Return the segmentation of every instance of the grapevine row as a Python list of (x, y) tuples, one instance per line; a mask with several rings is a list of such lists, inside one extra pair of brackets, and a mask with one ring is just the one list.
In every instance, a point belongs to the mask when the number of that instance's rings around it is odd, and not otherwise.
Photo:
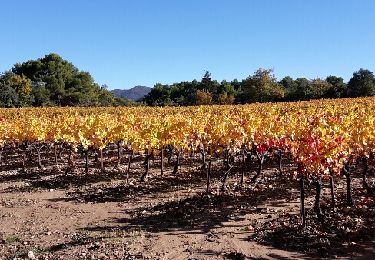
[[(373, 157), (375, 150), (375, 98), (359, 98), (355, 99), (319, 100), (310, 102), (254, 104), (249, 105), (149, 108), (56, 108), (0, 109), (0, 149), (7, 145), (14, 146), (37, 144), (37, 151), (46, 144), (57, 146), (62, 144), (70, 146), (72, 150), (82, 149), (86, 157), (86, 171), (88, 150), (97, 150), (101, 154), (105, 148), (112, 144), (118, 144), (119, 150), (123, 145), (135, 153), (144, 153), (146, 157), (146, 173), (141, 177), (144, 181), (148, 171), (148, 160), (150, 155), (157, 153), (163, 156), (164, 149), (171, 148), (177, 152), (177, 163), (180, 153), (201, 152), (204, 162), (202, 167), (206, 167), (205, 158), (215, 153), (227, 155), (252, 153), (256, 156), (259, 166), (253, 182), (259, 177), (265, 155), (272, 153), (281, 158), (282, 154), (290, 156), (297, 166), (297, 173), (301, 182), (301, 197), (303, 198), (304, 180), (312, 180), (317, 190), (316, 210), (319, 217), (321, 216), (319, 201), (321, 185), (324, 179), (330, 179), (333, 183), (333, 177), (342, 174), (350, 181), (349, 165), (355, 161), (362, 160), (366, 166), (374, 161)], [(231, 168), (228, 158), (228, 167), (224, 176), (225, 180)], [(302, 202), (302, 214), (304, 217), (303, 200)], [(366, 183), (366, 173), (364, 172), (364, 183)], [(352, 203), (349, 197), (348, 204)]]

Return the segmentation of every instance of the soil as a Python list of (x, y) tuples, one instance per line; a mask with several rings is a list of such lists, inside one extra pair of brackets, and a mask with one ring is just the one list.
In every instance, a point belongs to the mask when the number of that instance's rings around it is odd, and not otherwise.
[(31, 161), (23, 171), (15, 154), (4, 155), (4, 162), (14, 160), (9, 166), (4, 163), (0, 175), (0, 259), (291, 259), (337, 258), (342, 259), (375, 259), (375, 216), (374, 197), (365, 193), (361, 187), (360, 175), (353, 175), (355, 207), (345, 207), (345, 179), (339, 176), (336, 181), (336, 213), (331, 208), (328, 182), (323, 185), (322, 207), (325, 218), (323, 223), (316, 218), (313, 210), (314, 190), (312, 184), (306, 187), (307, 227), (303, 230), (300, 225), (300, 205), (298, 180), (293, 177), (294, 166), (285, 162), (282, 176), (277, 176), (276, 164), (269, 160), (257, 184), (250, 183), (250, 177), (254, 175), (255, 167), (247, 170), (244, 187), (239, 187), (240, 176), (237, 169), (232, 170), (226, 191), (221, 190), (221, 178), (224, 165), (220, 160), (213, 163), (210, 193), (206, 193), (206, 173), (200, 169), (201, 165), (198, 159), (181, 158), (182, 165), (176, 175), (172, 175), (173, 165), (165, 163), (164, 176), (160, 176), (158, 159), (152, 160), (150, 174), (146, 183), (138, 181), (144, 170), (142, 157), (136, 157), (131, 166), (129, 182), (126, 181), (126, 158), (119, 168), (114, 159), (105, 165), (105, 173), (92, 166), (94, 158), (90, 158), (91, 167), (88, 174), (84, 174), (84, 159), (77, 160), (74, 170), (67, 171), (66, 161), (60, 160), (58, 165), (54, 165), (53, 160), (44, 159), (44, 168), (40, 169)]

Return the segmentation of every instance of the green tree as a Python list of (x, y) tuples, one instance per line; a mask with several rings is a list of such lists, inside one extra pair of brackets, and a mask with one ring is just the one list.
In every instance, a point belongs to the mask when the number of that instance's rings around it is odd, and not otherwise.
[(212, 93), (214, 97), (217, 94), (219, 86), (219, 84), (216, 80), (212, 80), (211, 75), (212, 74), (208, 71), (205, 71), (205, 73), (201, 80), (200, 84), (197, 86), (199, 90), (206, 90), (211, 93)]
[(308, 99), (316, 99), (325, 97), (327, 93), (331, 86), (328, 82), (319, 78), (318, 78), (310, 81), (307, 88), (305, 90), (305, 97)]
[(169, 105), (166, 103), (172, 103), (171, 100), (171, 90), (169, 86), (158, 83), (151, 90), (143, 99), (143, 100), (147, 105), (154, 106), (160, 106)]
[(33, 106), (52, 106), (55, 104), (54, 103), (50, 98), (50, 92), (46, 87), (44, 82), (33, 82), (32, 92), (33, 100)]
[(38, 106), (46, 106), (50, 105), (65, 106), (89, 106), (106, 105), (110, 102), (115, 103), (115, 99), (112, 93), (97, 84), (88, 72), (80, 71), (71, 63), (54, 53), (46, 55), (43, 59), (31, 60), (14, 66), (12, 70), (14, 74), (23, 75), (32, 81), (32, 90), (31, 92), (34, 97), (33, 105)]
[(0, 83), (0, 107), (5, 107), (10, 108), (19, 106), (18, 105), (19, 101), (17, 92), (12, 88), (6, 85), (4, 85)]
[(305, 95), (309, 92), (310, 85), (311, 83), (308, 79), (304, 78), (297, 78), (295, 81), (297, 85), (295, 91), (291, 96), (293, 101), (302, 100), (307, 100), (309, 96)]
[[(99, 91), (96, 93), (91, 94), (93, 95), (97, 95), (97, 99), (96, 104), (100, 106), (114, 106), (112, 105), (116, 104), (116, 100), (114, 96), (111, 92), (107, 90), (107, 86), (106, 85), (102, 85), (104, 86), (101, 86)], [(85, 98), (90, 99), (90, 95)]]
[(211, 83), (212, 81), (211, 77), (211, 73), (209, 71), (205, 71), (204, 77), (203, 75), (201, 82), (202, 82), (202, 83), (207, 85)]
[(194, 80), (191, 82), (185, 82), (175, 83), (170, 86), (171, 90), (170, 94), (170, 98), (175, 105), (192, 105), (196, 104), (196, 92), (200, 83), (198, 81)]
[(279, 83), (281, 85), (282, 85), (285, 91), (285, 94), (284, 99), (288, 101), (290, 101), (297, 100), (299, 95), (298, 90), (297, 92), (298, 84), (294, 79), (289, 76), (285, 76)]
[(285, 93), (283, 86), (278, 83), (273, 73), (273, 69), (258, 69), (253, 76), (248, 77), (243, 83), (243, 87), (244, 101), (247, 102), (270, 102), (279, 100), (283, 98)]
[[(31, 97), (32, 87), (32, 83), (30, 79), (23, 75), (18, 75), (11, 72), (6, 72), (1, 76), (0, 81), (3, 90), (7, 93), (3, 98), (7, 97), (8, 101), (4, 102), (11, 105), (17, 107), (30, 106), (32, 101), (32, 95)], [(10, 97), (13, 97), (11, 103), (9, 100)], [(16, 93), (17, 98), (14, 96), (13, 91)]]
[(348, 85), (348, 96), (352, 97), (356, 97), (371, 96), (375, 95), (375, 79), (373, 74), (374, 73), (370, 71), (362, 68), (358, 71), (353, 73), (353, 77), (349, 80)]
[(326, 77), (326, 81), (330, 84), (330, 88), (328, 90), (326, 94), (326, 97), (331, 98), (341, 98), (346, 96), (347, 92), (347, 86), (344, 81), (342, 77), (332, 76), (333, 75)]

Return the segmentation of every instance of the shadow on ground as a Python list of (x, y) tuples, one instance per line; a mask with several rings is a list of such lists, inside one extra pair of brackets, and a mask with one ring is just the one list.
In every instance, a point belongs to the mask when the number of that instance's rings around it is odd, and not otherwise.
[(66, 201), (81, 202), (85, 203), (89, 202), (94, 203), (119, 202), (127, 202), (131, 199), (132, 202), (143, 199), (141, 198), (145, 196), (158, 198), (162, 194), (168, 192), (182, 190), (186, 190), (186, 187), (201, 187), (201, 180), (198, 178), (186, 178), (170, 176), (166, 177), (156, 177), (145, 183), (135, 183), (128, 184), (124, 181), (120, 183), (108, 185), (105, 184), (93, 187), (87, 187), (83, 189), (78, 189), (72, 192), (68, 192), (66, 197), (52, 200), (55, 201)]
[(375, 259), (375, 227), (374, 223), (375, 219), (375, 206), (371, 196), (366, 194), (362, 189), (356, 190), (358, 207), (347, 207), (345, 201), (345, 196), (338, 196), (336, 211), (333, 211), (329, 204), (322, 207), (324, 215), (324, 221), (319, 221), (311, 208), (307, 215), (307, 226), (303, 229), (299, 226), (299, 219), (287, 216), (264, 223), (254, 235), (249, 237), (250, 240), (284, 250), (303, 252), (308, 256), (315, 257), (365, 257), (362, 259)]
[[(294, 199), (296, 198), (292, 191), (285, 189), (284, 185), (280, 185), (272, 189), (265, 189), (262, 191), (255, 191), (250, 189), (240, 192), (214, 194), (198, 193), (183, 199), (160, 203), (151, 207), (138, 207), (138, 208), (124, 211), (130, 218), (114, 219), (113, 221), (116, 225), (111, 225), (99, 227), (87, 227), (87, 230), (96, 231), (100, 231), (122, 229), (128, 230), (136, 227), (151, 232), (172, 232), (179, 231), (207, 233), (212, 229), (222, 226), (224, 222), (227, 222), (234, 218), (237, 220), (249, 213), (260, 214), (259, 210), (256, 206), (264, 203), (269, 200), (276, 200), (287, 197)], [(163, 190), (158, 191), (163, 193)]]

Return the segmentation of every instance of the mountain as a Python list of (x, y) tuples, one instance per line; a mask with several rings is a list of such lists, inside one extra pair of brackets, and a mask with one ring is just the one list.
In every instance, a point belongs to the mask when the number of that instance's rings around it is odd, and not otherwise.
[(130, 89), (115, 89), (111, 91), (116, 97), (122, 97), (133, 100), (138, 100), (142, 98), (146, 95), (151, 91), (151, 88), (146, 86), (136, 86)]

